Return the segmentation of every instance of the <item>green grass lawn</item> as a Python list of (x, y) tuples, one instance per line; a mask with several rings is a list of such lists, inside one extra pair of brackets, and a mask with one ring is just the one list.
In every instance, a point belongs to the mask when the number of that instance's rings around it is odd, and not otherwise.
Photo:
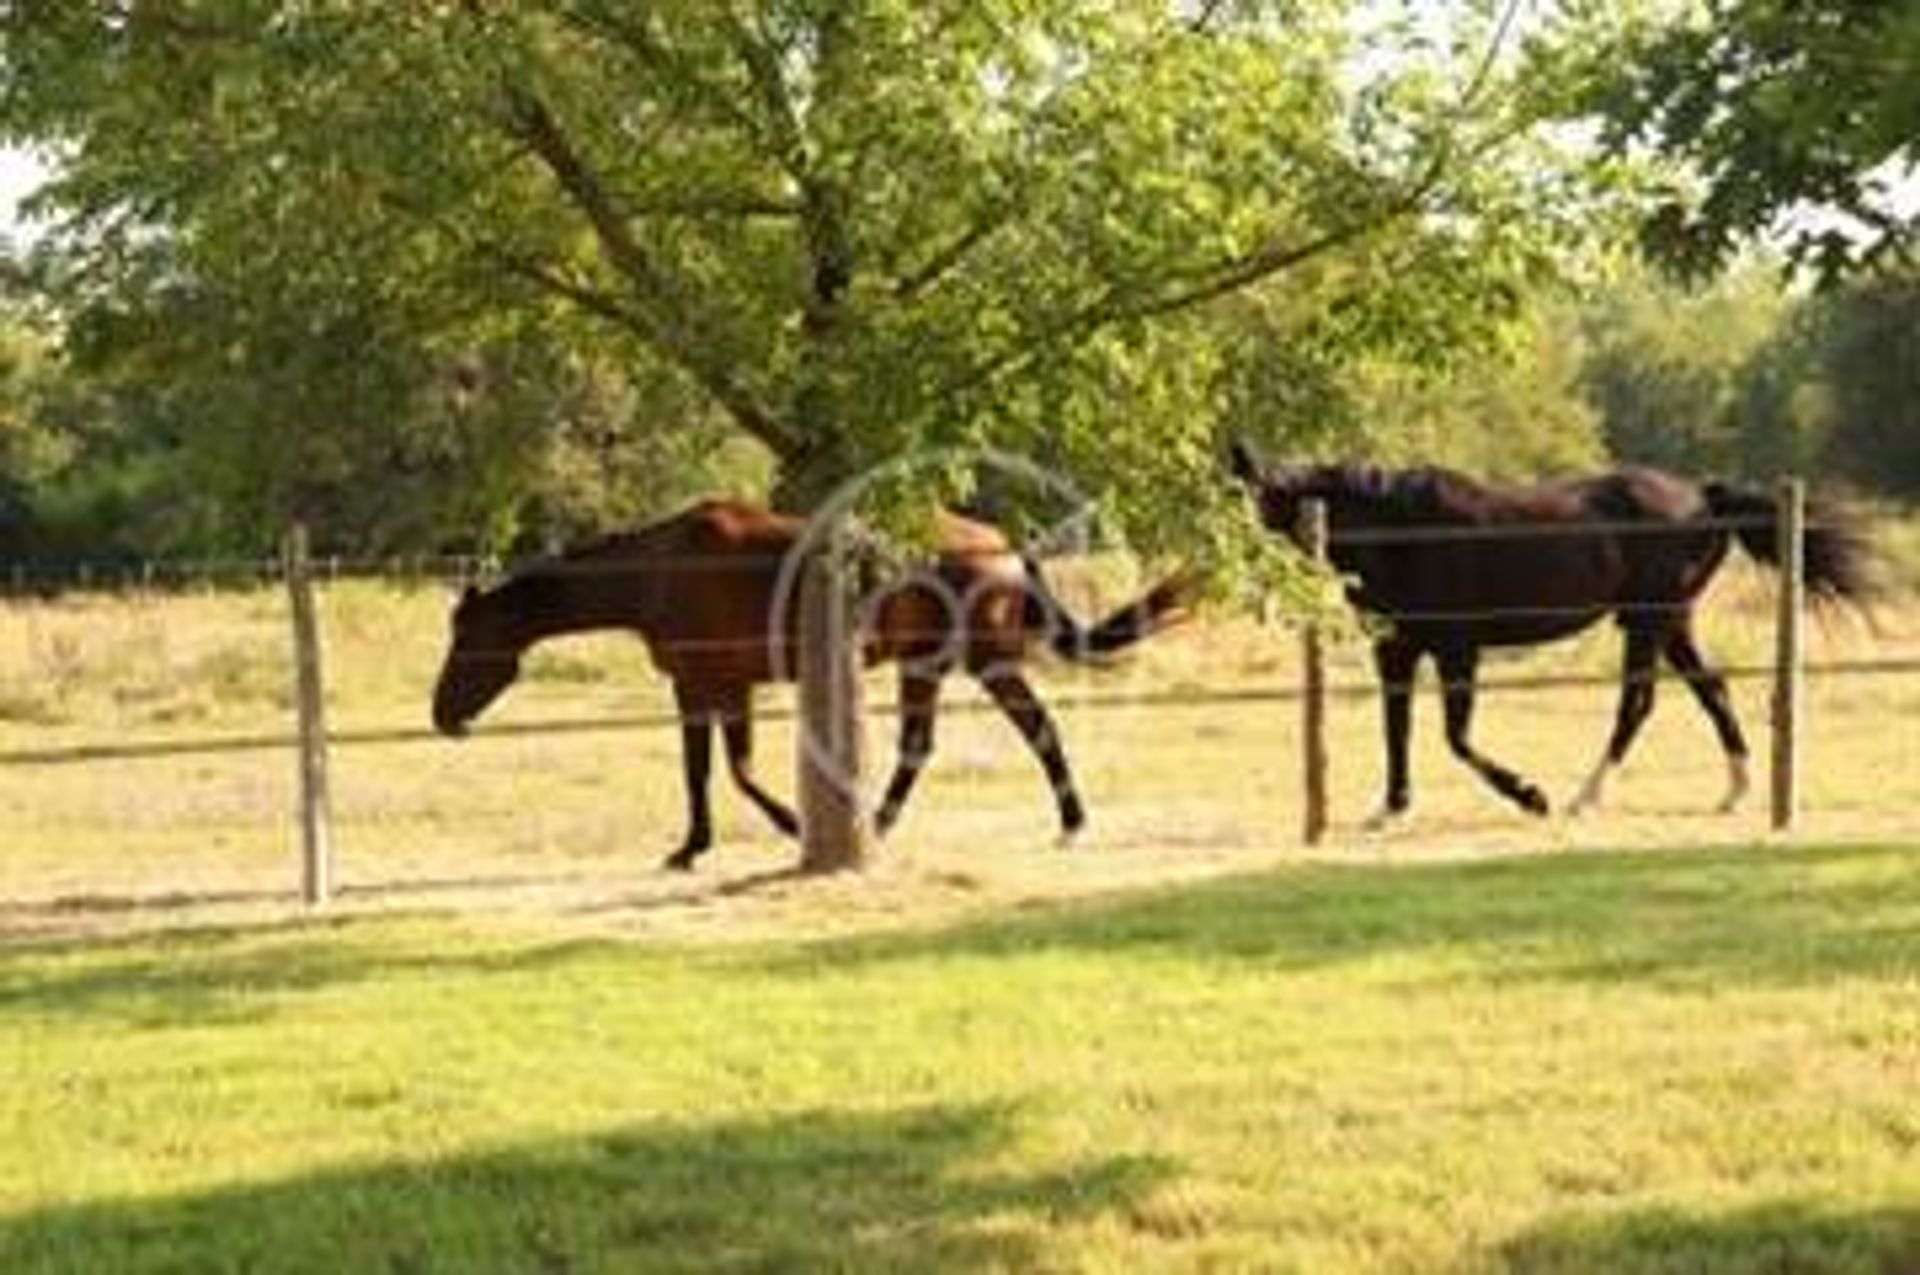
[(1899, 1273), (1920, 1271), (1920, 846), (1567, 853), (1462, 863), (1297, 863), (1216, 880), (828, 938), (637, 942), (587, 935), (557, 919), (416, 915), (0, 948), (0, 1272), (390, 1272), (1178, 1270)]

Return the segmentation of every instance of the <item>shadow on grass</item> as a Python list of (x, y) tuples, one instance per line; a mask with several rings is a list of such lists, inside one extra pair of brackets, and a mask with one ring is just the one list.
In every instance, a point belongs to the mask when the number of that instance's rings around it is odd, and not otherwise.
[(421, 912), (355, 917), (311, 918), (82, 942), (71, 940), (0, 947), (0, 1024), (8, 1014), (67, 1015), (119, 1021), (147, 1028), (230, 1026), (268, 1021), (298, 994), (400, 979), (536, 974), (604, 956), (630, 966), (662, 958), (655, 950), (603, 938), (581, 938), (529, 945), (508, 935), (482, 940), (463, 933), (429, 931), (396, 939), (392, 925), (449, 919), (443, 913)]
[(1515, 1275), (1832, 1275), (1920, 1275), (1920, 1209), (1846, 1210), (1810, 1202), (1784, 1201), (1715, 1215), (1702, 1215), (1664, 1207), (1551, 1221), (1501, 1246), (1493, 1268)]
[[(8, 927), (67, 919), (188, 916), (211, 908), (299, 904), (299, 894), (295, 887), (272, 887), (189, 890), (161, 890), (114, 893), (91, 891), (0, 901), (0, 936), (5, 936)], [(606, 874), (586, 871), (549, 871), (509, 873), (411, 876), (339, 883), (333, 895), (337, 902), (430, 899), (438, 895), (498, 894), (549, 886), (579, 886), (619, 880)], [(35, 943), (34, 932), (29, 929), (20, 945)], [(217, 923), (192, 928), (214, 930), (223, 928)], [(46, 942), (62, 942), (57, 936)]]
[[(1062, 949), (1124, 958), (1217, 960), (1299, 972), (1405, 957), (1421, 958), (1419, 977), (1506, 981), (1633, 982), (1658, 986), (1808, 985), (1848, 978), (1910, 979), (1920, 973), (1920, 850), (1871, 847), (1596, 853), (1445, 864), (1315, 864), (1093, 901), (1038, 905), (961, 926), (797, 944), (789, 942), (709, 949), (715, 971), (808, 978), (824, 967), (841, 973), (910, 961), (1013, 958)], [(531, 943), (512, 936), (458, 937), (427, 931), (394, 943), (387, 916), (0, 949), (0, 1012), (109, 1016), (151, 1026), (259, 1021), (280, 1011), (287, 996), (348, 984), (413, 976), (517, 976), (604, 965), (610, 974), (643, 979), (649, 966), (685, 948), (593, 937)], [(720, 901), (739, 888), (720, 883), (709, 896)]]
[(1734, 982), (1802, 984), (1849, 976), (1909, 978), (1920, 972), (1920, 849), (1889, 846), (1593, 853), (1440, 864), (1315, 864), (1086, 903), (1068, 903), (936, 932), (867, 936), (826, 942), (773, 957), (776, 967), (1022, 954), (1054, 948), (1233, 960), (1297, 971), (1404, 955), (1449, 958), (1451, 972), (1489, 980), (1637, 981), (1680, 985)]
[(1008, 1173), (993, 1167), (1018, 1130), (1004, 1108), (935, 1108), (871, 1114), (818, 1113), (715, 1126), (640, 1128), (417, 1163), (342, 1170), (183, 1198), (95, 1203), (0, 1219), (0, 1269), (15, 1275), (93, 1272), (146, 1275), (162, 1272), (461, 1272), (910, 1270), (932, 1272), (1043, 1267), (1050, 1227), (1127, 1208), (1173, 1173), (1158, 1160), (1119, 1156), (1051, 1171)]

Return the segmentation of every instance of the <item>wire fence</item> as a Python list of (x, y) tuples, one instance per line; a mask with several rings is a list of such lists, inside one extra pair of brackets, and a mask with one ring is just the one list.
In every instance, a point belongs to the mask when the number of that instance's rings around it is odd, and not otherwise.
[[(532, 566), (561, 576), (633, 575), (639, 572), (676, 577), (776, 572), (789, 560), (784, 552), (746, 549), (719, 555), (647, 551), (640, 559), (625, 553), (646, 543), (640, 535), (612, 535), (563, 554), (362, 554), (312, 553), (305, 569), (316, 582), (379, 581), (407, 586), (460, 588), (503, 578)], [(151, 559), (114, 556), (23, 559), (0, 563), (0, 596), (56, 596), (69, 592), (180, 592), (284, 585), (288, 568), (285, 553)], [(1328, 547), (1455, 545), (1571, 539), (1633, 539), (1648, 537), (1686, 541), (1717, 533), (1772, 532), (1778, 524), (1776, 515), (1714, 515), (1677, 522), (1648, 519), (1557, 521), (1509, 520), (1494, 523), (1350, 527), (1329, 532)], [(1885, 515), (1851, 514), (1806, 517), (1804, 528), (1870, 534), (1879, 526), (1906, 526), (1908, 521)], [(968, 557), (992, 556), (975, 550)]]
[[(272, 558), (109, 564), (16, 564), (0, 566), (0, 580), (16, 601), (88, 593), (151, 595), (164, 604), (167, 595), (219, 589), (282, 590), (370, 581), (409, 588), (493, 583), (528, 567), (475, 556), (393, 558), (316, 556), (298, 562), (283, 554)], [(310, 734), (296, 720), (285, 729), (101, 739), (29, 741), (16, 729), (0, 752), (0, 766), (22, 771), (170, 759), (293, 753)], [(1302, 675), (1252, 685), (1130, 689), (1122, 693), (1077, 692), (1047, 697), (1056, 714), (1168, 711), (1302, 703), (1311, 696), (1346, 701), (1378, 697), (1379, 682), (1357, 670), (1346, 676), (1324, 677), (1311, 690)], [(681, 723), (675, 712), (593, 712), (491, 725), (480, 734), (500, 740), (670, 731)], [(1390, 618), (1401, 623), (1443, 624), (1467, 620), (1590, 620), (1610, 612), (1644, 614), (1673, 609), (1676, 603), (1647, 599), (1609, 606), (1509, 603), (1473, 609), (1409, 608)], [(1920, 675), (1920, 652), (1897, 651), (1804, 659), (1794, 675), (1821, 682)], [(1623, 685), (1618, 672), (1550, 671), (1488, 675), (1477, 683), (1481, 693), (1507, 695)], [(427, 725), (357, 724), (321, 727), (317, 740), (324, 749), (353, 751), (421, 743), (438, 737)], [(1636, 524), (1583, 524), (1578, 535), (1696, 534), (1774, 528), (1775, 518), (1705, 519), (1677, 530)], [(1422, 527), (1391, 538), (1372, 528), (1363, 539), (1368, 545), (1459, 543), (1488, 538), (1488, 528), (1438, 530)], [(1777, 659), (1733, 661), (1719, 670), (1732, 682), (1777, 683), (1783, 674)], [(667, 556), (647, 562), (646, 571), (678, 580), (714, 573), (712, 561)], [(545, 563), (563, 574), (632, 574), (634, 564), (588, 558)], [(766, 635), (684, 640), (716, 650), (767, 646)], [(772, 557), (758, 554), (727, 563), (722, 570), (765, 574), (778, 566)], [(997, 712), (984, 700), (944, 705), (942, 713), (968, 715)], [(769, 706), (758, 711), (760, 721), (791, 725), (795, 712), (788, 706)], [(1549, 533), (1537, 523), (1495, 528), (1494, 539)], [(901, 713), (897, 703), (878, 703), (870, 711), (884, 719)], [(1872, 532), (1872, 520), (1852, 519), (1850, 530)], [(294, 646), (289, 642), (286, 680), (291, 684)], [(1331, 544), (1355, 543), (1354, 537), (1335, 535)]]

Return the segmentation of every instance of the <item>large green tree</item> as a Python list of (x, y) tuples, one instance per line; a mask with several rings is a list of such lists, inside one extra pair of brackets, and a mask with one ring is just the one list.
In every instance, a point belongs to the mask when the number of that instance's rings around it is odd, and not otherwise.
[(611, 357), (661, 369), (773, 454), (796, 502), (861, 466), (913, 446), (987, 442), (1056, 459), (1145, 535), (1219, 525), (1211, 471), (1219, 353), (1207, 303), (1279, 279), (1322, 357), (1376, 348), (1435, 349), (1484, 329), (1549, 246), (1555, 171), (1524, 128), (1554, 104), (1504, 33), (1513, 6), (1435, 31), (1372, 26), (1369, 8), (1338, 3), (835, 0), (388, 3), (178, 0), (170, 4), (15, 4), (4, 11), (5, 129), (53, 150), (62, 171), (45, 202), (67, 218), (51, 249), (73, 261), (81, 300), (190, 280), (197, 289), (272, 320), (273, 341), (300, 344), (285, 298), (301, 298), (315, 343), (333, 340), (335, 318), (394, 317), (415, 332), (485, 322), (567, 323)]

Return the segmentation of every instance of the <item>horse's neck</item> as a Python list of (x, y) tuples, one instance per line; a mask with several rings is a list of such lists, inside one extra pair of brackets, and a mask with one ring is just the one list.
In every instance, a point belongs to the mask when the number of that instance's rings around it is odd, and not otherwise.
[(562, 558), (535, 568), (506, 588), (518, 588), (515, 610), (524, 647), (546, 639), (599, 630), (622, 629), (645, 631), (653, 622), (653, 609), (657, 590), (655, 576), (640, 560), (609, 558)]

